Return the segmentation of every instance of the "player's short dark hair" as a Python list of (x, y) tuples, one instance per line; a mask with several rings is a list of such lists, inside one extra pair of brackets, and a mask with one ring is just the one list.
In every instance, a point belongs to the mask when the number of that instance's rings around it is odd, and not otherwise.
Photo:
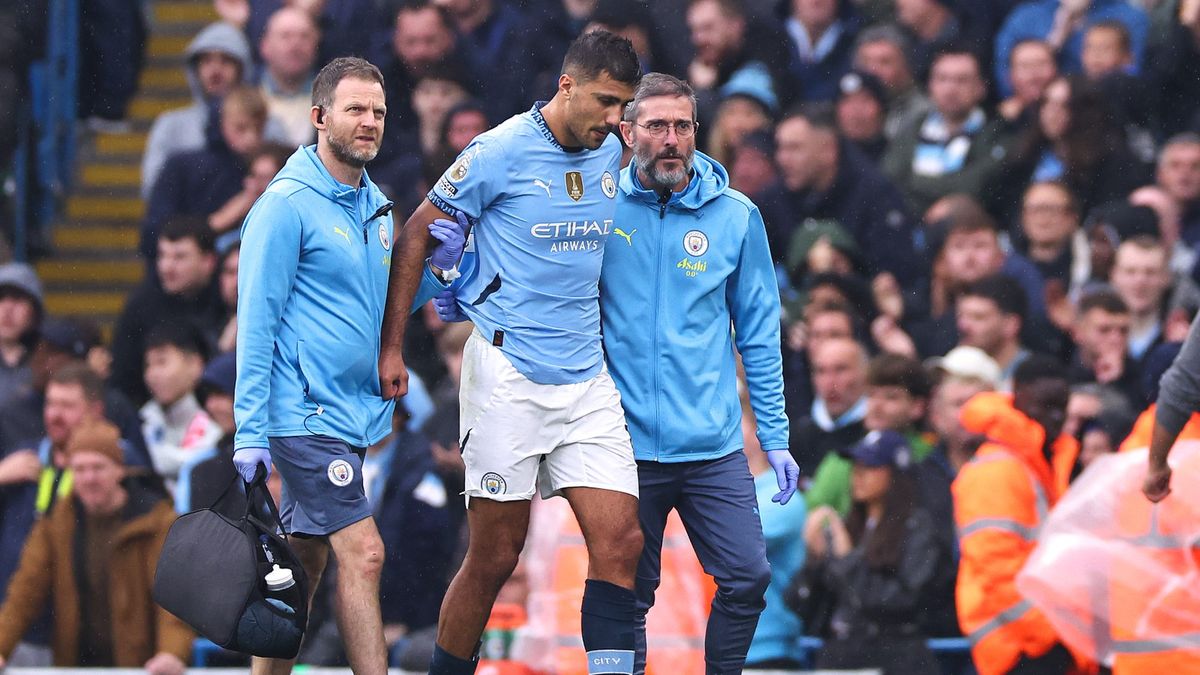
[(1039, 380), (1050, 379), (1068, 381), (1067, 372), (1060, 360), (1041, 353), (1033, 353), (1020, 362), (1014, 370), (1013, 379), (1014, 388), (1028, 385)]
[(1024, 322), (1028, 313), (1028, 299), (1022, 286), (1013, 278), (1001, 273), (997, 273), (968, 284), (962, 293), (962, 297), (978, 297), (990, 300), (995, 304), (1001, 313), (1009, 315), (1016, 315)]
[(604, 30), (593, 30), (580, 35), (570, 45), (563, 61), (562, 72), (570, 75), (578, 81), (583, 82), (598, 79), (602, 73), (607, 73), (612, 80), (636, 86), (641, 78), (641, 69), (639, 59), (629, 40)]
[(193, 240), (202, 252), (211, 253), (215, 251), (215, 235), (203, 217), (190, 215), (176, 215), (169, 218), (164, 224), (160, 235), (160, 239), (173, 242), (189, 239)]
[(1104, 19), (1091, 24), (1085, 31), (1090, 32), (1094, 30), (1108, 30), (1117, 34), (1120, 48), (1127, 54), (1131, 53), (1132, 45), (1130, 32), (1127, 26), (1119, 20), (1113, 19)]
[(1119, 294), (1111, 290), (1102, 288), (1087, 293), (1079, 300), (1078, 313), (1080, 317), (1097, 308), (1109, 314), (1130, 314), (1129, 308)]
[(73, 361), (58, 368), (49, 376), (48, 383), (63, 385), (75, 385), (81, 388), (87, 400), (93, 402), (102, 401), (104, 397), (104, 383), (102, 378), (91, 368), (81, 361)]
[(339, 57), (325, 65), (318, 73), (313, 83), (312, 90), (312, 105), (323, 109), (331, 107), (333, 102), (335, 89), (342, 80), (351, 77), (358, 79), (377, 82), (381, 87), (385, 87), (383, 75), (375, 65), (359, 57)]
[(928, 399), (932, 388), (928, 375), (920, 362), (913, 358), (893, 353), (882, 353), (872, 359), (868, 367), (867, 385), (878, 387), (899, 387), (915, 398)]
[(209, 349), (197, 326), (187, 321), (179, 321), (159, 324), (150, 330), (145, 341), (145, 348), (147, 352), (152, 349), (164, 347), (173, 347), (184, 353), (200, 356), (202, 360), (207, 360)]
[(696, 117), (697, 101), (693, 88), (686, 82), (667, 73), (651, 72), (642, 77), (635, 91), (634, 97), (626, 108), (624, 119), (630, 122), (637, 121), (641, 103), (648, 98), (662, 96), (683, 97), (688, 99), (691, 104), (693, 121)]

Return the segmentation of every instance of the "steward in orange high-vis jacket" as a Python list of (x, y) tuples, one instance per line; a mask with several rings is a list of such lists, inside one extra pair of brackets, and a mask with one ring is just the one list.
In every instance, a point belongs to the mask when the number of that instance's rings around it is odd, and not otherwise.
[(1013, 394), (981, 393), (969, 400), (959, 414), (966, 430), (987, 437), (972, 461), (963, 467), (952, 487), (961, 554), (956, 593), (957, 611), (961, 628), (971, 643), (973, 660), (980, 675), (1000, 675), (1020, 666), (1047, 673), (1070, 673), (1076, 663), (1046, 618), (1019, 595), (1014, 581), (1036, 544), (1038, 532), (1049, 510), (1065, 490), (1080, 447), (1074, 439), (1061, 434), (1070, 389), (1062, 366), (1051, 358), (1034, 355), (1022, 363), (1014, 375)]

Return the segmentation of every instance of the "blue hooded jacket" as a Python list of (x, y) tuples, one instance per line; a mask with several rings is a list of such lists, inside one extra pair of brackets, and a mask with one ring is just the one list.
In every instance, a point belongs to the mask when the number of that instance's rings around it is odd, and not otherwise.
[(360, 189), (338, 183), (323, 166), (312, 146), (298, 148), (256, 203), (243, 224), (239, 270), (238, 357), (235, 393), (236, 449), (268, 446), (268, 436), (329, 435), (357, 447), (372, 445), (389, 433), (394, 402), (381, 398), (377, 366), (391, 257), (393, 217), (380, 211), (391, 204), (364, 173)]
[(669, 194), (666, 201), (639, 184), (633, 163), (621, 172), (614, 233), (607, 242), (600, 283), (600, 303), (607, 363), (620, 393), (637, 459), (665, 462), (709, 460), (740, 450), (743, 444), (734, 344), (742, 356), (759, 438), (763, 450), (787, 449), (789, 433), (784, 407), (780, 334), (780, 297), (763, 221), (755, 204), (728, 185), (728, 174), (716, 161), (696, 151), (693, 178), (684, 192)]

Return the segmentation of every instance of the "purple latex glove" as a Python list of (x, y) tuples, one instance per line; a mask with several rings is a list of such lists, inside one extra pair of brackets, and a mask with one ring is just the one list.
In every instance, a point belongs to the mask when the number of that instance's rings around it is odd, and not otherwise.
[(431, 235), (440, 242), (431, 255), (430, 262), (433, 266), (443, 270), (449, 270), (456, 267), (463, 252), (469, 225), (466, 214), (460, 211), (456, 216), (456, 220), (436, 219), (428, 226)]
[(259, 464), (263, 465), (266, 470), (264, 479), (270, 475), (272, 463), (268, 448), (243, 448), (236, 451), (233, 458), (236, 470), (246, 483), (253, 483)]
[(433, 303), (438, 316), (442, 321), (449, 323), (466, 321), (468, 318), (461, 310), (456, 300), (455, 293), (450, 290), (444, 290), (434, 297)]
[(796, 491), (799, 478), (799, 468), (788, 449), (784, 449), (766, 451), (768, 462), (776, 474), (777, 482), (780, 492), (772, 497), (772, 501), (785, 506)]

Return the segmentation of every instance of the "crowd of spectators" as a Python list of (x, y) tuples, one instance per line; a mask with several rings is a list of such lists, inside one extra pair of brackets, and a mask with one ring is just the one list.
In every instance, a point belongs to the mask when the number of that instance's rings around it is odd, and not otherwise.
[[(129, 488), (121, 522), (86, 518), (88, 534), (112, 533), (155, 509), (147, 493), (172, 498), (177, 511), (207, 506), (232, 479), (232, 410), (239, 223), (296, 146), (314, 141), (309, 95), (314, 74), (327, 59), (353, 53), (377, 62), (386, 77), (388, 117), (381, 153), (366, 170), (405, 214), (475, 135), (552, 94), (565, 48), (579, 32), (601, 27), (631, 39), (644, 67), (685, 77), (698, 93), (698, 148), (725, 164), (733, 187), (750, 196), (764, 216), (783, 303), (785, 390), (793, 453), (807, 479), (807, 522), (771, 537), (795, 579), (775, 578), (770, 598), (819, 593), (825, 602), (797, 607), (806, 622), (772, 623), (770, 664), (798, 665), (800, 630), (828, 638), (821, 660), (834, 665), (862, 661), (847, 630), (864, 626), (906, 641), (886, 656), (902, 672), (927, 672), (921, 637), (959, 635), (953, 596), (959, 555), (950, 485), (980, 443), (958, 412), (977, 393), (1010, 392), (1022, 363), (1045, 356), (1063, 365), (1071, 388), (1064, 431), (1084, 446), (1070, 474), (1123, 442), (1200, 305), (1200, 3), (1190, 0), (214, 0), (220, 20), (197, 33), (185, 54), (193, 105), (162, 114), (152, 127), (142, 165), (144, 281), (130, 295), (106, 346), (94, 326), (45, 314), (37, 274), (17, 263), (0, 266), (0, 594), (19, 568), (24, 540), (67, 497), (80, 443), (115, 463)], [(462, 465), (457, 448), (457, 375), (469, 326), (445, 325), (428, 306), (408, 330), (406, 360), (415, 375), (389, 438), (368, 452), (363, 475), (388, 552), (383, 579), (385, 624), (396, 663), (420, 663), (441, 598), (463, 547)], [(77, 579), (84, 647), (78, 659), (62, 652), (60, 614), (30, 620), (16, 662), (119, 663), (132, 657), (105, 645), (96, 585), (109, 580), (95, 565)], [(319, 598), (303, 660), (339, 664), (336, 630)], [(168, 673), (173, 644), (138, 651)], [(119, 103), (93, 100), (96, 115), (118, 118)], [(114, 553), (89, 540), (81, 560)], [(102, 441), (118, 434), (118, 453)]]

